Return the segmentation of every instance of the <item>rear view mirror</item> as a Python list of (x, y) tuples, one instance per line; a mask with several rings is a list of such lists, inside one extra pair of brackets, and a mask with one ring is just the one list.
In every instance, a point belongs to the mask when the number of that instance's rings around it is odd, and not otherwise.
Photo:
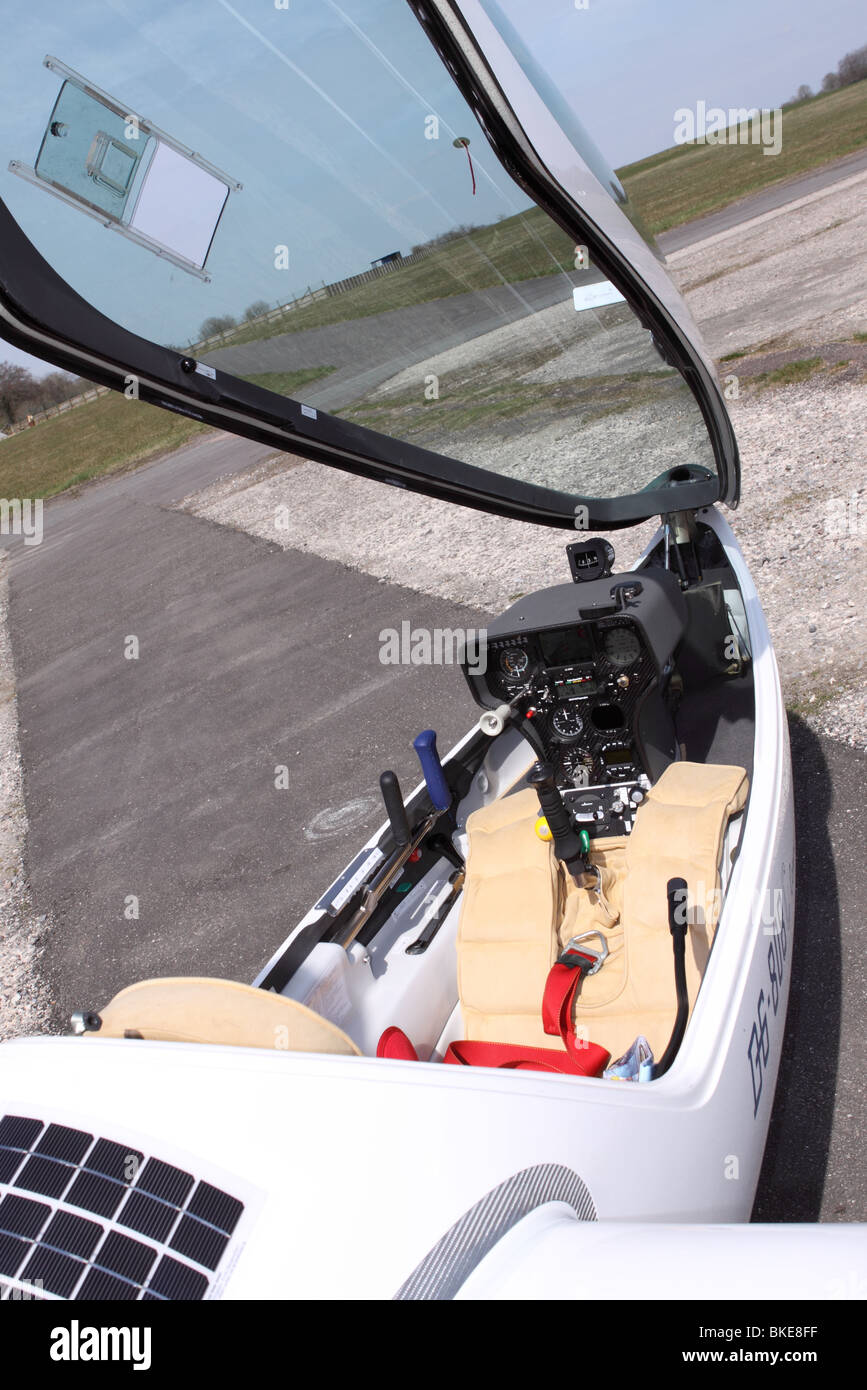
[(34, 168), (12, 159), (9, 170), (203, 280), (210, 280), (204, 268), (229, 193), (241, 190), (241, 184), (49, 55), (43, 64), (64, 78), (44, 133)]

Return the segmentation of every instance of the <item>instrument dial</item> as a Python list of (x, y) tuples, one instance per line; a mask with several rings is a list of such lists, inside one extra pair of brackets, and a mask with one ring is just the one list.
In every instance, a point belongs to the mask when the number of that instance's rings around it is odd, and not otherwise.
[(564, 778), (571, 782), (573, 787), (587, 786), (592, 782), (593, 761), (591, 753), (587, 750), (582, 748), (571, 748), (562, 754), (561, 763), (561, 771)]
[(584, 722), (573, 704), (560, 704), (555, 709), (551, 719), (552, 728), (559, 738), (569, 740), (576, 738), (580, 735), (584, 727)]
[(605, 635), (603, 645), (605, 653), (608, 658), (615, 667), (621, 668), (629, 666), (635, 663), (641, 655), (641, 645), (637, 635), (628, 627), (615, 627), (608, 630)]
[(529, 658), (527, 652), (519, 647), (512, 647), (504, 650), (500, 653), (498, 661), (500, 670), (507, 679), (518, 680), (526, 671), (529, 664)]

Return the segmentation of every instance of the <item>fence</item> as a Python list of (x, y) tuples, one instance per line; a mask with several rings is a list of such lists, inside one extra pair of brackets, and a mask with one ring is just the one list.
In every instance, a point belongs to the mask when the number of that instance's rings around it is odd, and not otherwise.
[[(48, 407), (43, 411), (31, 413), (32, 421), (36, 423), (58, 416), (84, 403), (90, 402), (110, 393), (111, 387), (95, 386), (85, 392)], [(28, 428), (28, 423), (27, 419), (4, 425), (3, 431), (7, 436), (16, 434)]]
[[(278, 322), (287, 315), (316, 301), (341, 295), (362, 285), (415, 264), (429, 255), (434, 248), (424, 248), (399, 260), (372, 267), (366, 271), (315, 289), (308, 288), (304, 294), (253, 319), (247, 320), (222, 334), (189, 345), (185, 351), (194, 354), (221, 346), (230, 345), (239, 333), (257, 325)], [(35, 423), (51, 418), (108, 393), (111, 387), (96, 387), (32, 415)], [(28, 427), (26, 420), (5, 426), (4, 434), (15, 434)]]
[(315, 289), (309, 287), (304, 294), (253, 319), (248, 320), (220, 334), (190, 345), (188, 351), (195, 353), (221, 346), (228, 346), (242, 332), (257, 325), (276, 322), (287, 315), (316, 301), (340, 295), (371, 281), (396, 272), (426, 258), (434, 248), (425, 248), (399, 260), (371, 268), (366, 271)]

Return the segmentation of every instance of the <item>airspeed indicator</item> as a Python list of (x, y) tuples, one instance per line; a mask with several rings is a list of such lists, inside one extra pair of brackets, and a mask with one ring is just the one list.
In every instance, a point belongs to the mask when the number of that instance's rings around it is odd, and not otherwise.
[(584, 722), (574, 705), (566, 703), (558, 705), (551, 718), (551, 725), (554, 732), (560, 739), (568, 740), (579, 737), (584, 727)]

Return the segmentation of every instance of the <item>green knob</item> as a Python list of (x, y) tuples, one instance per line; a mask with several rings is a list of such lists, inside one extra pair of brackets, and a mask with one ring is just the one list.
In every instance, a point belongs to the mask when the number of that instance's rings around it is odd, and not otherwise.
[(590, 849), (590, 840), (589, 833), (585, 830), (582, 829), (579, 833), (579, 844), (583, 855), (588, 856)]

